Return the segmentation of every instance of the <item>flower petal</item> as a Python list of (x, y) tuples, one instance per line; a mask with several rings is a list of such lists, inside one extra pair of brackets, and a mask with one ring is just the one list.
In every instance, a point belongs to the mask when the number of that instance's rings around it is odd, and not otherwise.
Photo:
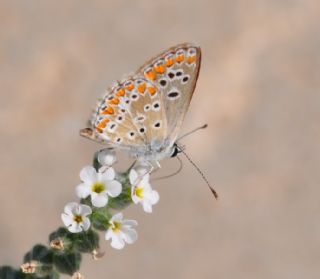
[(123, 239), (120, 234), (113, 234), (111, 244), (112, 247), (119, 250), (123, 248), (125, 244), (124, 240)]
[(151, 188), (151, 187), (149, 183), (150, 174), (148, 173), (144, 175), (141, 179), (139, 183), (139, 185), (141, 185), (143, 187), (147, 188)]
[(136, 184), (138, 177), (138, 173), (134, 170), (136, 169), (131, 169), (129, 174), (129, 178), (131, 185), (135, 185), (135, 182)]
[(149, 192), (146, 192), (146, 200), (148, 200), (152, 205), (156, 204), (159, 200), (160, 198), (158, 192), (154, 190), (153, 190)]
[(152, 213), (152, 206), (147, 200), (143, 200), (145, 201), (142, 201), (142, 205), (145, 212), (150, 213)]
[(88, 230), (90, 226), (90, 222), (89, 218), (84, 218), (82, 224), (83, 230), (86, 231)]
[(112, 229), (108, 229), (106, 233), (105, 234), (105, 239), (108, 240), (111, 238), (112, 238), (113, 233)]
[(137, 233), (135, 229), (129, 228), (123, 228), (124, 238), (125, 241), (129, 244), (130, 244), (134, 243), (137, 239)]
[(90, 194), (91, 190), (90, 192), (90, 186), (89, 188), (86, 184), (82, 183), (83, 184), (79, 184), (76, 188), (76, 193), (79, 198), (87, 198)]
[(82, 231), (83, 230), (81, 226), (81, 225), (76, 222), (73, 222), (68, 228), (69, 231), (73, 233), (78, 233)]
[(93, 198), (92, 196), (91, 200), (92, 204), (96, 207), (104, 207), (108, 202), (108, 196), (105, 194), (99, 194), (101, 195), (97, 195)]
[(70, 215), (68, 215), (64, 213), (62, 213), (61, 216), (62, 222), (63, 220), (64, 225), (68, 227), (69, 226), (74, 222), (73, 219), (74, 218)]
[(97, 181), (97, 173), (93, 166), (87, 166), (83, 168), (80, 173), (80, 179), (84, 182), (88, 184), (91, 184)]
[(143, 200), (137, 196), (133, 193), (131, 197), (132, 201), (136, 204), (137, 204)]
[(75, 202), (71, 202), (67, 204), (64, 208), (64, 212), (69, 215), (72, 216), (73, 216), (76, 209), (78, 205), (79, 204)]
[(84, 216), (90, 215), (92, 213), (92, 209), (87, 205), (85, 205), (81, 204), (80, 206), (80, 210), (79, 214), (83, 215)]
[(115, 176), (115, 172), (113, 168), (111, 167), (109, 167), (105, 172), (101, 173), (99, 173), (99, 179), (102, 183), (103, 182), (111, 180), (114, 180)]
[(106, 186), (108, 195), (112, 197), (116, 197), (120, 195), (122, 191), (122, 187), (121, 183), (115, 180), (113, 180), (108, 182), (107, 182)]
[(139, 176), (143, 176), (146, 175), (146, 174), (151, 172), (151, 168), (150, 164), (149, 164), (145, 162), (139, 162), (135, 168), (134, 168), (136, 172), (137, 172)]
[(123, 220), (122, 224), (124, 225), (122, 226), (129, 226), (130, 227), (139, 225), (137, 224), (139, 223), (135, 220)]
[(121, 223), (123, 219), (123, 215), (120, 211), (120, 213), (118, 213), (112, 216), (112, 217), (110, 221), (121, 221)]

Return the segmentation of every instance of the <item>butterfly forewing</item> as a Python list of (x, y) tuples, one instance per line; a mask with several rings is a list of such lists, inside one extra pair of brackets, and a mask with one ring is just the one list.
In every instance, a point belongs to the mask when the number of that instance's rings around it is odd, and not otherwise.
[(161, 92), (161, 97), (164, 104), (168, 126), (166, 131), (166, 135), (169, 139), (171, 145), (176, 139), (179, 132), (194, 91), (200, 67), (201, 57), (201, 52), (199, 47), (191, 44), (181, 44), (166, 51), (146, 63), (139, 71), (143, 75), (157, 86)]

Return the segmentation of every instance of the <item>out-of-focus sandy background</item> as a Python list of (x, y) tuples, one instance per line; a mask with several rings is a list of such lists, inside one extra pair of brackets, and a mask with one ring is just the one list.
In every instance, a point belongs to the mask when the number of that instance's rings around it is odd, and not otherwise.
[[(0, 126), (1, 132), (0, 181), (1, 185), (0, 208), (0, 264), (20, 265), (24, 253), (36, 242), (46, 242), (48, 234), (61, 224), (60, 213), (67, 202), (77, 200), (73, 189), (79, 182), (78, 173), (83, 166), (91, 162), (92, 153), (101, 146), (78, 137), (78, 130), (83, 127), (96, 100), (110, 83), (139, 67), (145, 60), (172, 45), (187, 41), (200, 44), (203, 51), (203, 63), (195, 94), (183, 130), (187, 130), (208, 122), (209, 128), (184, 140), (189, 154), (216, 187), (221, 199), (216, 203), (195, 169), (186, 162), (182, 173), (171, 179), (152, 184), (160, 192), (161, 198), (152, 215), (145, 214), (139, 206), (133, 206), (125, 211), (125, 216), (139, 221), (139, 241), (119, 252), (111, 249), (108, 243), (102, 244), (107, 256), (99, 262), (92, 262), (89, 257), (85, 258), (82, 271), (86, 278), (270, 278), (319, 278), (320, 274), (320, 78), (320, 4), (316, 1), (288, 0), (284, 1), (211, 1), (207, 0), (189, 1), (0, 1)], [(163, 173), (170, 173), (176, 166), (176, 162), (168, 160), (163, 163)]]

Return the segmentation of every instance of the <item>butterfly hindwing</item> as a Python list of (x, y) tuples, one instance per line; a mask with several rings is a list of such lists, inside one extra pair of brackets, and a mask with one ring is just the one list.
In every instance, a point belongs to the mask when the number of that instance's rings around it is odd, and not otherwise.
[(91, 120), (91, 124), (95, 138), (115, 146), (133, 148), (133, 147), (146, 146), (151, 143), (152, 139), (160, 141), (164, 138), (167, 124), (165, 116), (165, 109), (161, 99), (158, 88), (148, 80), (141, 76), (136, 76), (125, 80), (107, 92), (99, 103), (95, 112)]
[(174, 145), (193, 94), (199, 72), (201, 59), (201, 49), (193, 44), (180, 44), (151, 59), (140, 68), (135, 75), (124, 80), (111, 88), (99, 102), (95, 112), (90, 122), (90, 127), (81, 130), (81, 135), (94, 140), (105, 143), (113, 147), (127, 150), (138, 159), (156, 161), (171, 156), (174, 149)]
[(199, 72), (201, 60), (201, 51), (199, 47), (191, 44), (181, 44), (166, 51), (149, 61), (139, 70), (146, 78), (154, 83), (158, 87), (161, 92), (161, 96), (162, 100), (165, 105), (166, 116), (168, 125), (166, 133), (172, 145), (176, 139), (179, 132), (194, 91)]

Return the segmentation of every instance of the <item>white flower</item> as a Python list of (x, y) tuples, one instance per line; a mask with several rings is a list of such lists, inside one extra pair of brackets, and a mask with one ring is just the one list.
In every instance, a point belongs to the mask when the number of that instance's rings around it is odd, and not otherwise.
[(103, 166), (107, 166), (109, 167), (113, 165), (116, 161), (115, 151), (112, 149), (105, 149), (101, 151), (100, 151), (98, 155), (98, 162)]
[(87, 166), (82, 169), (80, 173), (80, 178), (84, 182), (77, 186), (76, 190), (78, 197), (82, 198), (86, 198), (91, 194), (91, 200), (92, 204), (96, 207), (104, 207), (108, 202), (108, 196), (114, 197), (119, 196), (122, 190), (122, 186), (121, 183), (115, 180), (115, 172), (112, 167), (108, 168), (105, 172), (98, 172), (91, 166)]
[(88, 230), (90, 226), (90, 221), (88, 217), (86, 217), (92, 213), (92, 212), (91, 208), (89, 206), (72, 202), (66, 205), (64, 209), (64, 213), (61, 214), (61, 217), (64, 224), (68, 229), (70, 232), (75, 233)]
[(116, 249), (122, 249), (126, 243), (130, 244), (134, 243), (137, 239), (137, 234), (136, 230), (131, 227), (138, 225), (136, 224), (138, 223), (134, 220), (123, 220), (123, 214), (121, 213), (117, 213), (119, 214), (116, 214), (111, 218), (109, 222), (110, 226), (105, 235), (105, 239), (107, 240), (111, 239), (111, 246)]
[(155, 205), (159, 200), (159, 196), (158, 192), (152, 189), (149, 180), (150, 175), (146, 171), (142, 171), (140, 168), (138, 173), (135, 169), (132, 169), (129, 174), (129, 179), (132, 186), (131, 189), (131, 197), (134, 203), (137, 204), (139, 203), (142, 204), (144, 211), (150, 213), (152, 212), (152, 205)]

